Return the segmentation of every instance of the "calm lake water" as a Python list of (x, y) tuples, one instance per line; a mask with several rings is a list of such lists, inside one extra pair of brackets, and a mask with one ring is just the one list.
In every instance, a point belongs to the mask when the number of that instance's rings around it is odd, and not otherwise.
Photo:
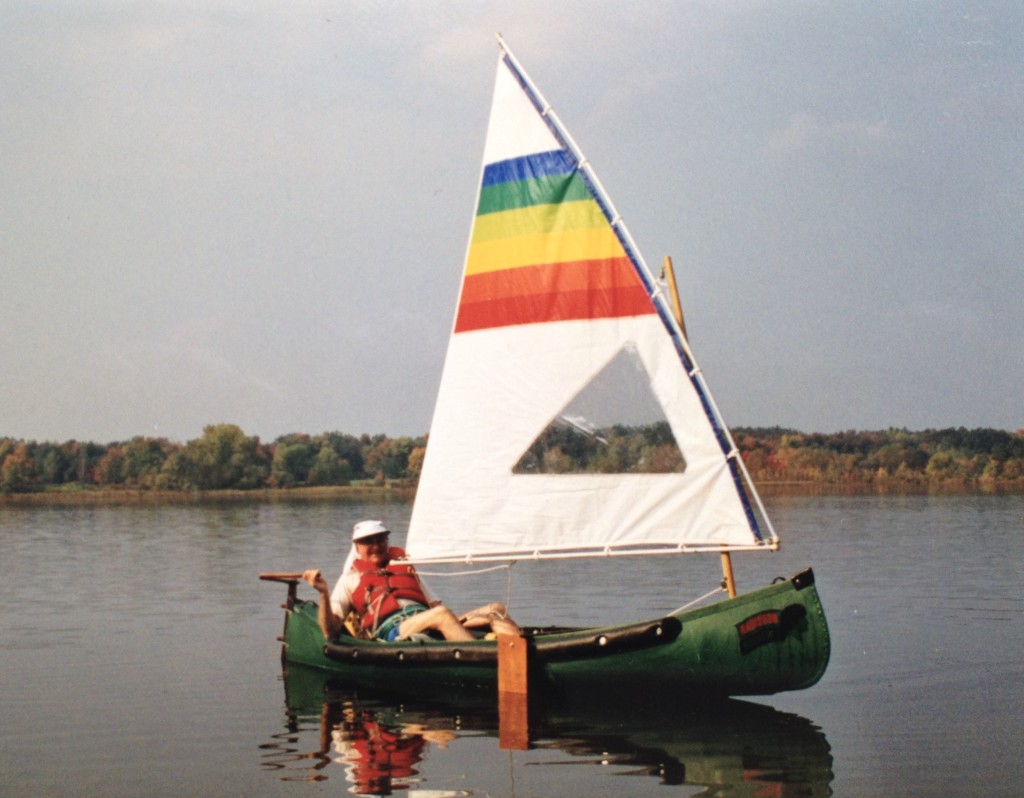
[[(735, 558), (741, 591), (813, 565), (832, 630), (834, 655), (824, 679), (811, 690), (689, 711), (634, 711), (605, 696), (595, 707), (537, 717), (529, 751), (500, 750), (495, 710), (474, 695), (441, 695), (413, 701), (345, 689), (302, 673), (283, 674), (278, 660), (284, 586), (259, 582), (258, 572), (322, 566), (333, 578), (347, 549), (347, 532), (360, 517), (381, 517), (401, 534), (410, 512), (407, 504), (266, 504), (97, 508), (0, 508), (0, 601), (0, 796), (325, 796), (362, 792), (416, 796), (582, 796), (659, 795), (1018, 796), (1024, 794), (1024, 633), (1021, 567), (1024, 562), (1024, 496), (774, 498), (767, 505), (784, 542), (781, 554)], [(483, 576), (430, 579), (456, 610), (493, 598), (506, 598), (520, 621), (584, 623), (635, 619), (670, 611), (712, 588), (720, 578), (716, 556), (528, 564)]]

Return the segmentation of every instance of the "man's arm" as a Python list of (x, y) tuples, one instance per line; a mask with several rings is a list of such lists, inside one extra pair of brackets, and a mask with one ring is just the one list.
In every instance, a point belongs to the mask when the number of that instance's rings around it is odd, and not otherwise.
[(331, 604), (330, 589), (320, 570), (315, 569), (304, 571), (303, 576), (304, 580), (320, 593), (321, 597), (318, 610), (318, 621), (326, 638), (331, 639), (341, 632), (343, 628), (343, 619), (335, 613)]

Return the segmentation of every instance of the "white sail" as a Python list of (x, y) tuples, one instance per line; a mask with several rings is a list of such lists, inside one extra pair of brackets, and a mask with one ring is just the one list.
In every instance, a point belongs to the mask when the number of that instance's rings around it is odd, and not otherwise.
[[(465, 265), (463, 282), (407, 540), (409, 556), (418, 561), (460, 561), (699, 550), (773, 549), (778, 545), (773, 531), (763, 535), (743, 487), (743, 467), (685, 343), (656, 284), (588, 165), (503, 44), (487, 136), (478, 206)], [(580, 431), (587, 427), (566, 410), (599, 375), (625, 356), (637, 364), (632, 372), (659, 407), (682, 458), (659, 474), (648, 466), (626, 473), (552, 473), (521, 466), (531, 449), (559, 416)]]

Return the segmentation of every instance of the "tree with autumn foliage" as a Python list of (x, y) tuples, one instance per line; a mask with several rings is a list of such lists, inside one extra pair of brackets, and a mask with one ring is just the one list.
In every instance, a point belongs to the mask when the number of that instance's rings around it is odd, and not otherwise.
[(28, 445), (4, 439), (0, 444), (0, 489), (3, 493), (26, 492), (37, 489), (40, 484), (34, 461), (30, 454)]

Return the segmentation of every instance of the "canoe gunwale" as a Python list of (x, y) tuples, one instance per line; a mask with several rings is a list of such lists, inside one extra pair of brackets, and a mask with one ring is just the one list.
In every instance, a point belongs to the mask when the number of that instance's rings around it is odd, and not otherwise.
[[(619, 626), (551, 633), (540, 630), (527, 630), (526, 636), (532, 657), (539, 663), (598, 658), (670, 643), (680, 635), (682, 625), (677, 618), (669, 617)], [(415, 663), (441, 665), (466, 664), (496, 666), (498, 648), (494, 640), (455, 643), (444, 641), (402, 641), (391, 643), (358, 640), (344, 635), (324, 645), (324, 655), (330, 660), (352, 664), (356, 662), (381, 666), (398, 666)]]

